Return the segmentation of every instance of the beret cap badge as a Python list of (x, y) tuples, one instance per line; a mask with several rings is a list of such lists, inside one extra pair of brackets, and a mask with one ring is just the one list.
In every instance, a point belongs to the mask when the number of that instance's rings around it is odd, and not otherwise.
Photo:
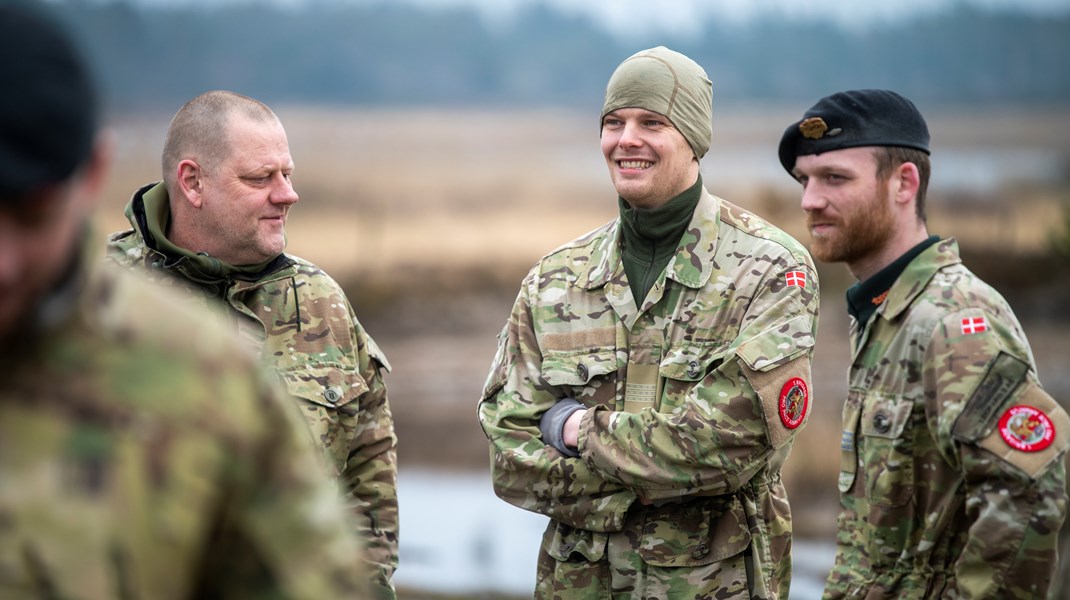
[(825, 121), (820, 117), (811, 117), (802, 121), (798, 127), (800, 132), (804, 137), (815, 140), (820, 139), (825, 135), (829, 128)]

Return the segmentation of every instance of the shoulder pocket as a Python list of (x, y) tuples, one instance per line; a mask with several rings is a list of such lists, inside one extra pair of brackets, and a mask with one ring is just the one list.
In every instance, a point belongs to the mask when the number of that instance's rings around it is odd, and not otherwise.
[(307, 366), (303, 368), (280, 372), (280, 375), (290, 395), (320, 406), (331, 408), (342, 407), (356, 400), (369, 389), (365, 380), (354, 370), (343, 369), (335, 366)]
[(742, 552), (750, 545), (751, 535), (742, 503), (734, 496), (695, 500), (679, 504), (670, 504), (650, 509), (639, 548), (639, 554), (646, 564), (663, 567), (691, 567), (710, 564), (727, 559)]
[(761, 332), (740, 343), (736, 353), (750, 370), (764, 372), (790, 361), (811, 350), (815, 342), (811, 328), (811, 317), (803, 314), (790, 319), (779, 326)]
[(980, 446), (1025, 472), (1034, 479), (1047, 470), (1070, 446), (1070, 417), (1062, 407), (1030, 377), (1013, 404), (1002, 413), (994, 430), (980, 442)]

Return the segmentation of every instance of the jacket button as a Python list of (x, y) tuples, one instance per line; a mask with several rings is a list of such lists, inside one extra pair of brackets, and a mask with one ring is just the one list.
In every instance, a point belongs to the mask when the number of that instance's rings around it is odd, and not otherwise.
[(699, 365), (697, 361), (693, 360), (688, 363), (687, 370), (687, 376), (691, 378), (696, 378), (700, 374)]
[(891, 423), (889, 417), (884, 412), (879, 412), (874, 416), (873, 423), (877, 432), (882, 433), (887, 433), (891, 427)]
[(692, 554), (692, 558), (699, 559), (705, 556), (709, 553), (709, 547), (703, 543), (694, 548)]
[(589, 373), (588, 369), (586, 365), (582, 363), (577, 365), (576, 370), (577, 374), (582, 380), (587, 381)]
[(325, 399), (330, 403), (334, 404), (334, 403), (338, 402), (341, 396), (339, 392), (335, 388), (329, 387), (325, 389), (324, 394)]

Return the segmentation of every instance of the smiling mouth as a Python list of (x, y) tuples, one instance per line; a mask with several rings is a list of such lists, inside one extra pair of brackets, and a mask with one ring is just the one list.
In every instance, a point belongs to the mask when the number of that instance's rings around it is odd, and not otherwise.
[(653, 166), (653, 162), (640, 160), (622, 160), (617, 162), (621, 169), (645, 169)]

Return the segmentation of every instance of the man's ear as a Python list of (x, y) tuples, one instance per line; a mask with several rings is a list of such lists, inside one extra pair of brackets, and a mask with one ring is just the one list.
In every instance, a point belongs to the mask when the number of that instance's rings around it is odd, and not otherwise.
[(176, 168), (177, 174), (176, 179), (178, 190), (182, 197), (194, 208), (200, 208), (202, 204), (203, 184), (204, 171), (201, 166), (196, 162), (190, 159), (186, 159), (179, 162)]
[(896, 201), (900, 203), (905, 203), (915, 201), (920, 185), (920, 175), (917, 166), (911, 162), (903, 162), (895, 171), (893, 175), (894, 181), (894, 185), (893, 190), (896, 196)]

